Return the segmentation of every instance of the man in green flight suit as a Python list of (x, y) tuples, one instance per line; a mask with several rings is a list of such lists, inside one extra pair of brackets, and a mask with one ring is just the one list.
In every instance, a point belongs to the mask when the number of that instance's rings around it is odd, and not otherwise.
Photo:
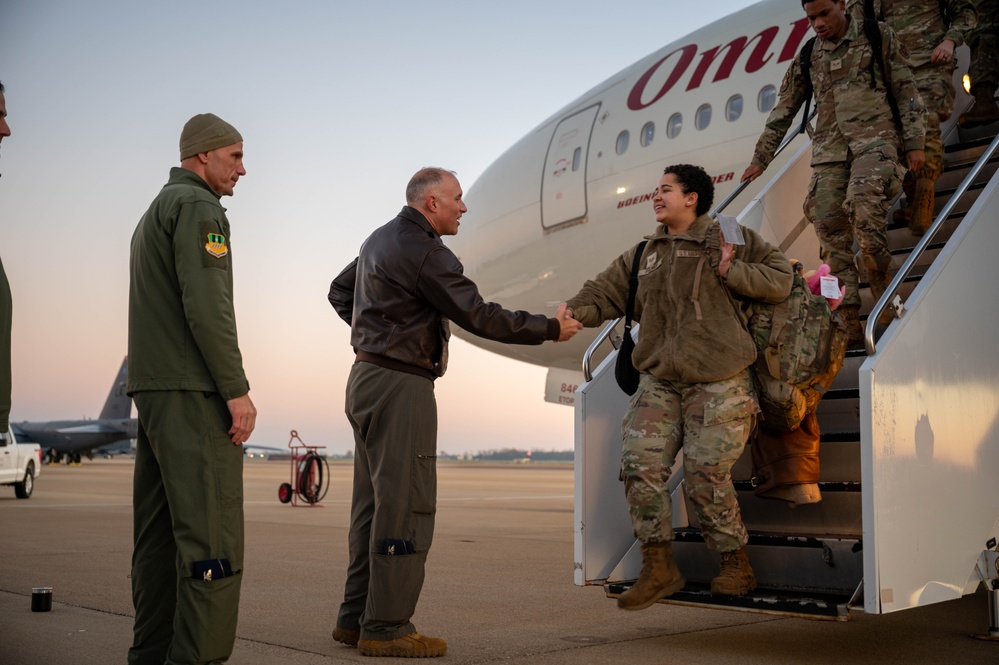
[(136, 403), (139, 421), (134, 476), (134, 541), (132, 587), (135, 616), (133, 645), (128, 654), (128, 663), (216, 663), (226, 661), (232, 652), (236, 629), (244, 547), (243, 526), (242, 446), (254, 429), (256, 415), (238, 346), (232, 295), (233, 286), (229, 224), (219, 198), (232, 195), (237, 179), (244, 174), (242, 137), (236, 129), (213, 114), (200, 114), (187, 121), (180, 138), (181, 166), (172, 168), (167, 182), (138, 223), (131, 242), (129, 310), (129, 356), (127, 390)]

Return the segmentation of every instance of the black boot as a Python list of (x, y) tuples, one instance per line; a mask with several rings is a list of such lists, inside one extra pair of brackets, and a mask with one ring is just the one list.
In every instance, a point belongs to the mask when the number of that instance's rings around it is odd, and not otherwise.
[(999, 109), (994, 98), (995, 91), (987, 84), (972, 85), (971, 93), (975, 98), (975, 103), (970, 111), (961, 115), (958, 121), (959, 126), (963, 128), (973, 128), (999, 121)]

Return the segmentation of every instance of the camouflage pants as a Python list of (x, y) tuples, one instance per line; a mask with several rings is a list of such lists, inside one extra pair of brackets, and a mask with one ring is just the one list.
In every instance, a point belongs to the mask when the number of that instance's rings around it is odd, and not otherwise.
[(912, 70), (917, 87), (926, 109), (924, 150), (926, 161), (925, 165), (915, 176), (936, 180), (943, 173), (943, 144), (940, 127), (941, 123), (947, 120), (953, 112), (955, 93), (953, 82), (954, 63), (934, 64), (930, 63)]
[(644, 543), (672, 541), (672, 507), (667, 484), (677, 455), (682, 447), (686, 493), (693, 505), (707, 545), (715, 551), (725, 552), (739, 549), (748, 541), (730, 471), (741, 454), (754, 427), (759, 409), (749, 372), (745, 370), (730, 379), (708, 383), (684, 383), (665, 381), (644, 372), (623, 423), (623, 443), (621, 472), (635, 536)]
[(804, 207), (805, 216), (813, 224), (820, 243), (820, 258), (847, 287), (842, 306), (857, 306), (861, 304), (858, 287), (859, 281), (853, 248), (855, 238), (860, 248), (861, 258), (867, 270), (887, 271), (891, 260), (887, 237), (887, 212), (901, 185), (899, 160), (895, 146), (884, 145), (851, 157), (848, 161), (819, 164), (814, 166)]
[(980, 83), (988, 84), (994, 92), (999, 86), (999, 73), (997, 69), (999, 65), (999, 0), (980, 0), (975, 3), (979, 16), (978, 26), (968, 35), (967, 40), (971, 53), (971, 60), (969, 70), (969, 75), (972, 85)]

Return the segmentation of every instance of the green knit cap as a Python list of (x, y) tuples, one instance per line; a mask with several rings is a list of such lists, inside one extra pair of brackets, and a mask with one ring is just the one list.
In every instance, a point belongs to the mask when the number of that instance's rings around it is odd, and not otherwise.
[(196, 154), (210, 151), (237, 143), (243, 140), (240, 134), (234, 127), (217, 116), (210, 113), (194, 115), (185, 125), (182, 131), (179, 144), (181, 161)]

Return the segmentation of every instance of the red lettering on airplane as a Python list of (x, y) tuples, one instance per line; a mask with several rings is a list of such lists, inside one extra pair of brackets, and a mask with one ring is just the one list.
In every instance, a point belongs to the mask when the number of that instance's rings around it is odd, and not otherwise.
[[(750, 44), (757, 42), (746, 61), (745, 72), (752, 73), (762, 68), (774, 55), (770, 50), (779, 32), (779, 27), (773, 26), (762, 31), (751, 39), (743, 35), (722, 46), (713, 47), (701, 53), (701, 58), (686, 88), (687, 92), (700, 87), (711, 66), (724, 50), (725, 55), (711, 82), (719, 82), (731, 76), (740, 57)], [(638, 80), (629, 94), (627, 103), (629, 110), (640, 110), (655, 103), (671, 90), (687, 71), (698, 51), (697, 44), (689, 44), (671, 52), (653, 64)], [(778, 64), (794, 58), (809, 28), (808, 19), (804, 17), (791, 24), (791, 32), (777, 59)], [(650, 81), (665, 63), (671, 59), (675, 61), (664, 83), (652, 99), (643, 102), (643, 96)]]
[(773, 42), (778, 32), (778, 28), (774, 26), (763, 31), (751, 40), (744, 37), (739, 37), (723, 47), (715, 47), (706, 51), (701, 54), (701, 60), (687, 87), (688, 91), (699, 87), (709, 67), (714, 61), (721, 50), (727, 50), (727, 53), (713, 80), (715, 82), (726, 79), (731, 75), (735, 65), (747, 45), (753, 41), (759, 41), (746, 63), (746, 72), (751, 73), (757, 71), (763, 67), (772, 56), (769, 52), (769, 48)]
[[(668, 54), (657, 62), (641, 77), (633, 88), (628, 98), (628, 108), (632, 110), (639, 110), (653, 104), (669, 91), (686, 70), (697, 52), (697, 46), (690, 44)], [(663, 63), (676, 53), (681, 53), (680, 59), (663, 86), (655, 97), (647, 103), (643, 103), (641, 99), (646, 86), (652, 77)]]
[[(618, 209), (641, 203), (650, 202), (655, 195), (655, 191), (626, 199), (619, 200), (617, 206)], [(736, 172), (728, 172), (728, 173), (715, 176), (712, 176), (712, 182), (716, 184), (733, 180)]]
[(799, 20), (792, 24), (792, 32), (782, 51), (778, 62), (783, 62), (793, 59), (797, 54), (806, 34), (810, 28), (807, 18)]
[(621, 208), (644, 202), (650, 201), (656, 192), (652, 192), (643, 195), (621, 200), (618, 203), (617, 208)]

